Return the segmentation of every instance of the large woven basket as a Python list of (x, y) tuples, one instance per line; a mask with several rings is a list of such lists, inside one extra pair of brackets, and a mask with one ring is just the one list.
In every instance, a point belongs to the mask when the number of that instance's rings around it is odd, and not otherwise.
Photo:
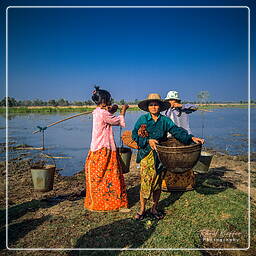
[(178, 141), (174, 138), (170, 138), (165, 142), (163, 142), (158, 145), (156, 145), (157, 151), (159, 158), (162, 163), (167, 169), (167, 171), (169, 171), (175, 173), (182, 173), (192, 169), (197, 162), (200, 156), (202, 145), (200, 144), (195, 144), (185, 145)]

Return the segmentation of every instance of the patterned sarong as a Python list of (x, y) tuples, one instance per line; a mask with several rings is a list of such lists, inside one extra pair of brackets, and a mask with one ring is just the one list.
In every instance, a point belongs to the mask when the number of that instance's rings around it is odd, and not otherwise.
[(112, 151), (106, 148), (103, 148), (96, 151), (89, 151), (86, 161), (85, 167), (86, 179), (86, 195), (84, 203), (84, 207), (90, 210), (97, 211), (109, 211), (118, 210), (121, 208), (128, 208), (128, 203), (126, 189), (123, 175), (121, 169), (120, 162), (116, 151)]
[(143, 196), (145, 199), (149, 199), (151, 196), (153, 191), (155, 191), (161, 189), (162, 180), (164, 173), (165, 172), (160, 172), (160, 174), (157, 174), (155, 167), (155, 161), (153, 153), (153, 151), (151, 151), (147, 156), (142, 159), (140, 163), (141, 171), (141, 192)]

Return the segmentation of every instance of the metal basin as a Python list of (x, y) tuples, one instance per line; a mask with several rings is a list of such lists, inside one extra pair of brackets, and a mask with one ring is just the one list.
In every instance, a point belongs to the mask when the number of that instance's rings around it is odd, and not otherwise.
[(156, 146), (158, 155), (160, 160), (165, 167), (166, 167), (168, 171), (176, 173), (182, 173), (187, 171), (193, 168), (197, 162), (200, 156), (202, 145), (200, 144), (195, 144), (185, 145), (174, 138), (170, 138), (165, 142), (163, 142)]

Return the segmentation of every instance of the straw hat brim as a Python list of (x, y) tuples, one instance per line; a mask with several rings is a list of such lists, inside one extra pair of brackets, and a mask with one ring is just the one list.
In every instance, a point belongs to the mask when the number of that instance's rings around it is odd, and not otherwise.
[(142, 101), (138, 104), (138, 106), (139, 108), (144, 111), (149, 112), (148, 107), (149, 102), (155, 101), (159, 103), (160, 108), (160, 112), (167, 110), (170, 106), (171, 105), (167, 102), (157, 99), (147, 99)]

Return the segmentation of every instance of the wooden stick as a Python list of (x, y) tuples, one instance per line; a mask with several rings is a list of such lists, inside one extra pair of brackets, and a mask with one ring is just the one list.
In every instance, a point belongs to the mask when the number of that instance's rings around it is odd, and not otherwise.
[(32, 147), (19, 147), (14, 149), (19, 150), (43, 150), (43, 147), (36, 148)]
[[(92, 113), (94, 111), (86, 111), (88, 112), (83, 112), (79, 114), (77, 114), (75, 115), (64, 119), (53, 123), (47, 126), (47, 128), (55, 125), (62, 122), (78, 116), (79, 116)], [(38, 131), (34, 131), (33, 134), (40, 132), (40, 130), (36, 130)]]
[(48, 158), (62, 159), (70, 159), (73, 157), (62, 157), (58, 156), (60, 157), (56, 156), (50, 156), (46, 154), (41, 154), (44, 156)]

